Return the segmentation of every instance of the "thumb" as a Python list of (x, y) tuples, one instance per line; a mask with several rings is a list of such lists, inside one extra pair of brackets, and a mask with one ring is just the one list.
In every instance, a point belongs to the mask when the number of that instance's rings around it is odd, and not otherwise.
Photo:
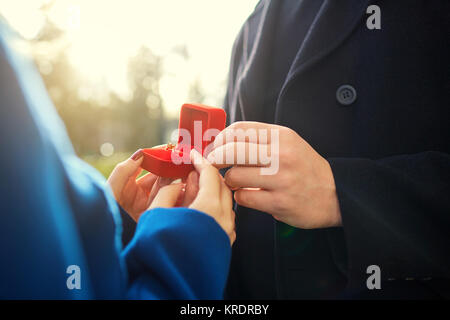
[(108, 179), (108, 183), (111, 187), (115, 196), (119, 196), (121, 192), (129, 180), (130, 178), (137, 177), (141, 170), (140, 166), (143, 160), (143, 155), (142, 150), (138, 149), (132, 156), (126, 160), (118, 164), (114, 169)]
[(183, 183), (174, 183), (161, 187), (157, 194), (150, 205), (149, 209), (158, 208), (156, 207), (165, 208), (169, 208), (174, 207), (178, 199), (180, 193), (183, 187)]

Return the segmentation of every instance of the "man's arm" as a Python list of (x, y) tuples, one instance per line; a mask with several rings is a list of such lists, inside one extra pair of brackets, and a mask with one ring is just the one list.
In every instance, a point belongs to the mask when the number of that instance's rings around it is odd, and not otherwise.
[[(232, 167), (225, 175), (226, 183), (235, 190), (234, 199), (241, 205), (269, 213), (276, 219), (295, 227), (307, 229), (343, 226), (347, 242), (350, 267), (350, 277), (353, 282), (367, 276), (366, 268), (371, 265), (380, 265), (384, 278), (409, 277), (450, 277), (450, 235), (450, 157), (447, 153), (430, 152), (392, 157), (379, 160), (348, 158), (324, 159), (304, 140), (294, 131), (285, 127), (255, 122), (238, 122), (225, 129), (215, 140), (215, 148), (208, 157), (219, 167)], [(238, 130), (272, 131), (268, 138), (260, 139), (260, 135), (237, 135)], [(262, 161), (265, 153), (270, 160), (269, 164)], [(267, 175), (262, 172), (269, 166), (273, 167)], [(252, 161), (250, 155), (257, 155)]]

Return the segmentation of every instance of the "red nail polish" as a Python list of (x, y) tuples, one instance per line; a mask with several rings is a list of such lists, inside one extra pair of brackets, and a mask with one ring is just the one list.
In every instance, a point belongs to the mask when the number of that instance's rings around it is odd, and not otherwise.
[(135, 161), (139, 159), (143, 156), (142, 150), (140, 149), (136, 151), (131, 157), (131, 159)]

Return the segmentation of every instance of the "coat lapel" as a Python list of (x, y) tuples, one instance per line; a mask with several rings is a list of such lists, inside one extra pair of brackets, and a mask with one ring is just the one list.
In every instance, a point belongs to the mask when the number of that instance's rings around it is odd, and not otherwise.
[(280, 0), (275, 1), (265, 0), (263, 6), (261, 16), (258, 22), (255, 39), (251, 48), (247, 47), (248, 41), (249, 26), (245, 24), (243, 33), (244, 39), (244, 60), (242, 65), (243, 69), (238, 77), (236, 84), (235, 96), (232, 100), (240, 107), (241, 115), (241, 120), (259, 120), (261, 112), (258, 108), (262, 105), (269, 75), (272, 56), (272, 46), (275, 29), (275, 25), (279, 9)]
[(280, 102), (294, 80), (305, 70), (323, 58), (338, 47), (351, 33), (362, 19), (368, 6), (369, 0), (348, 0), (344, 1), (330, 0), (325, 0), (311, 26), (295, 58), (279, 96), (276, 110), (275, 123), (278, 123), (280, 116)]

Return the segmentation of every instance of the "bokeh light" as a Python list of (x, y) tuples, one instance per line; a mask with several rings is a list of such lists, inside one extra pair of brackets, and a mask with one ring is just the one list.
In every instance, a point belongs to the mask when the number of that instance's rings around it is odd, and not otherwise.
[(103, 143), (100, 147), (100, 152), (103, 156), (108, 157), (112, 156), (114, 153), (114, 147), (111, 143), (107, 142), (105, 143)]
[[(70, 61), (80, 73), (85, 83), (94, 87), (100, 83), (106, 84), (106, 89), (111, 90), (126, 99), (130, 94), (126, 76), (128, 60), (143, 46), (149, 47), (154, 53), (165, 57), (164, 66), (164, 74), (161, 80), (161, 94), (170, 115), (177, 115), (179, 107), (188, 99), (190, 85), (194, 81), (199, 81), (205, 93), (205, 103), (216, 105), (221, 104), (227, 75), (232, 43), (244, 21), (256, 4), (258, 0), (163, 0), (56, 0), (0, 0), (0, 13), (25, 37), (29, 39), (36, 37), (44, 24), (45, 16), (64, 32), (64, 47), (67, 51)], [(186, 51), (186, 59), (173, 52), (176, 47)], [(41, 67), (42, 72), (48, 72), (49, 65)], [(60, 50), (60, 48), (46, 48), (50, 50)], [(50, 8), (44, 13), (42, 8)]]

